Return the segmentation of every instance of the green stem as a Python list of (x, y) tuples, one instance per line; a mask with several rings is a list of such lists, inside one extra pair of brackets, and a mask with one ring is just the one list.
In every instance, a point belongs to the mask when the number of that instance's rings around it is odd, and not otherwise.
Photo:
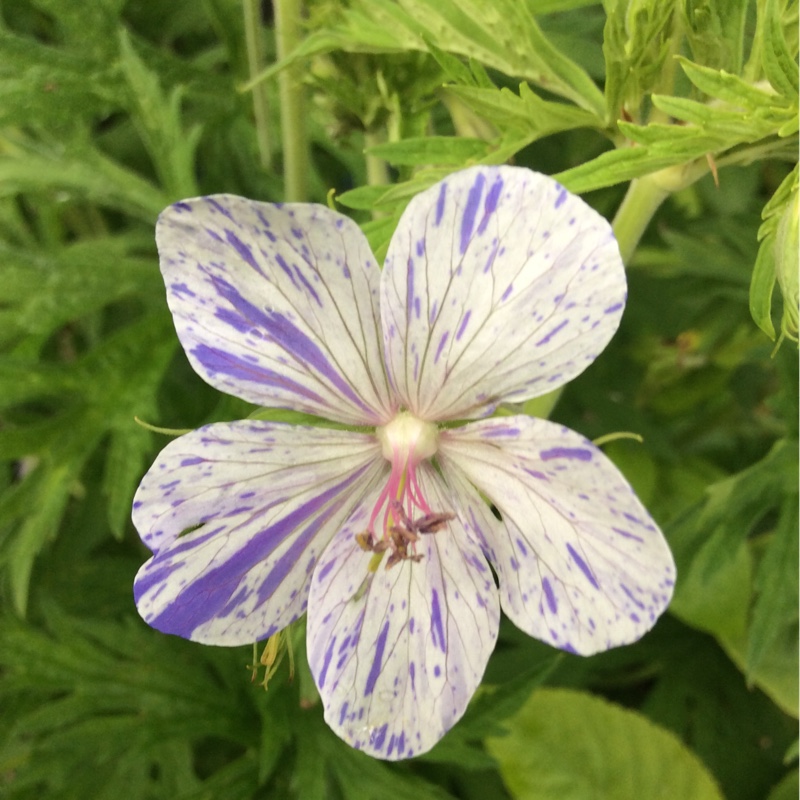
[(709, 171), (711, 162), (701, 159), (688, 163), (666, 168), (632, 181), (612, 223), (612, 227), (618, 242), (623, 261), (627, 267), (641, 238), (656, 212), (666, 198), (673, 193), (689, 186)]
[[(285, 199), (290, 202), (302, 202), (307, 200), (309, 163), (308, 138), (305, 122), (305, 100), (301, 78), (302, 74), (300, 65), (292, 64), (282, 71), (278, 76), (283, 150), (283, 167), (285, 186)], [(294, 50), (300, 40), (301, 0), (275, 0), (274, 5), (277, 60), (281, 61)]]
[(384, 139), (381, 133), (371, 132), (365, 132), (365, 138), (366, 154), (367, 184), (371, 186), (387, 185), (390, 181), (389, 171), (385, 160), (371, 154), (368, 150), (374, 146), (383, 143)]
[(623, 261), (627, 265), (652, 218), (662, 203), (669, 195), (669, 191), (661, 187), (651, 174), (632, 181), (612, 223), (612, 227), (619, 246)]
[[(263, 49), (263, 38), (261, 29), (260, 6), (260, 0), (243, 0), (244, 25), (249, 77), (251, 81), (262, 72), (265, 67)], [(255, 84), (252, 89), (252, 93), (256, 133), (261, 165), (268, 170), (271, 166), (271, 143), (269, 131), (269, 109), (266, 82), (262, 81)]]

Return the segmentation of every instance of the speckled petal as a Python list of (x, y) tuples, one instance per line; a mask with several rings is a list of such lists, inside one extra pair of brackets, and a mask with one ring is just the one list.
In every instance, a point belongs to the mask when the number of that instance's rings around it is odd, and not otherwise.
[[(429, 750), (462, 715), (481, 678), (498, 633), (499, 605), (494, 580), (479, 546), (469, 538), (460, 520), (451, 521), (443, 531), (421, 536), (417, 552), (424, 557), (418, 564), (407, 560), (385, 570), (386, 554), (375, 572), (368, 572), (372, 554), (361, 550), (353, 537), (368, 521), (370, 506), (365, 504), (325, 551), (315, 571), (310, 595), (307, 634), (309, 663), (324, 704), (326, 721), (343, 740), (375, 757), (393, 760), (411, 757)], [(421, 467), (423, 490), (433, 511), (456, 511), (439, 477), (429, 467)]]
[(387, 370), (402, 401), (416, 416), (431, 420), (473, 418), (489, 414), (500, 401), (517, 402), (544, 394), (580, 374), (600, 353), (618, 327), (626, 296), (626, 281), (619, 250), (607, 220), (551, 179), (523, 168), (479, 166), (454, 174), (411, 200), (390, 243), (381, 285), (381, 303)]
[[(444, 475), (461, 497), (471, 530), (479, 538), (499, 577), (503, 611), (524, 631), (560, 649), (587, 655), (635, 641), (651, 628), (670, 600), (675, 578), (675, 565), (664, 537), (616, 467), (592, 443), (568, 429), (547, 421), (522, 416), (498, 418), (469, 424), (462, 429), (442, 431), (438, 456)], [(495, 505), (503, 519), (500, 523), (470, 483)]]
[(257, 421), (212, 424), (173, 441), (163, 450), (142, 481), (134, 500), (133, 520), (145, 544), (155, 553), (141, 568), (135, 580), (134, 593), (139, 612), (148, 623), (159, 630), (208, 644), (237, 645), (265, 638), (298, 618), (305, 611), (311, 573), (322, 551), (364, 496), (379, 481), (385, 481), (387, 466), (373, 437), (345, 431), (290, 426)]
[(179, 202), (166, 209), (159, 218), (156, 235), (169, 306), (182, 344), (194, 369), (214, 387), (262, 406), (290, 408), (350, 424), (379, 423), (388, 419), (390, 400), (382, 361), (378, 290), (380, 272), (363, 234), (353, 221), (320, 205), (302, 204), (273, 205), (230, 195), (218, 195)]

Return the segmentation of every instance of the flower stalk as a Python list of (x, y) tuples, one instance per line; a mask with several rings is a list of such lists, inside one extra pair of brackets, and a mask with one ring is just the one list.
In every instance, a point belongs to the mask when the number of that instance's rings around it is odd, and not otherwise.
[[(284, 199), (289, 202), (301, 202), (307, 200), (308, 194), (309, 153), (307, 129), (305, 119), (305, 98), (299, 65), (293, 64), (281, 71), (278, 78), (283, 154), (283, 169), (285, 184)], [(277, 61), (283, 60), (296, 48), (300, 40), (301, 0), (277, 0), (274, 4)]]

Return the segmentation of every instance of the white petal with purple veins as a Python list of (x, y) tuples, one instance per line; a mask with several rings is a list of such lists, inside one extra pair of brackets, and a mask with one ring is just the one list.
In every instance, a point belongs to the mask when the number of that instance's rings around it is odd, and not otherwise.
[[(335, 732), (353, 746), (379, 758), (400, 760), (429, 750), (461, 716), (480, 681), (498, 634), (499, 604), (492, 575), (478, 545), (471, 539), (458, 518), (434, 534), (421, 535), (417, 552), (423, 556), (421, 563), (406, 560), (386, 570), (384, 560), (373, 573), (368, 568), (374, 554), (362, 551), (353, 536), (366, 526), (371, 507), (366, 502), (354, 518), (337, 534), (315, 569), (310, 596), (307, 634), (309, 663), (325, 706), (325, 719)], [(427, 466), (421, 468), (421, 485), (432, 510), (458, 512), (438, 476)]]
[[(492, 419), (441, 432), (439, 457), (443, 473), (455, 491), (459, 491), (472, 529), (482, 533), (483, 546), (499, 577), (502, 608), (520, 629), (557, 647), (586, 655), (638, 640), (653, 624), (669, 603), (675, 578), (675, 566), (665, 539), (616, 467), (589, 441), (566, 428), (544, 420), (519, 416)], [(498, 521), (470, 483), (498, 509), (503, 521)]]
[(377, 483), (385, 482), (388, 466), (374, 437), (345, 431), (299, 427), (256, 421), (212, 424), (172, 441), (162, 452), (144, 478), (134, 498), (133, 520), (142, 538), (155, 554), (139, 571), (133, 588), (139, 612), (148, 623), (159, 630), (209, 644), (236, 645), (267, 637), (299, 617), (305, 610), (311, 574), (325, 546), (363, 498)]
[(159, 218), (156, 235), (169, 306), (182, 344), (195, 370), (214, 387), (262, 406), (285, 407), (348, 423), (379, 423), (386, 420), (391, 406), (381, 355), (378, 288), (380, 272), (363, 234), (354, 222), (320, 205), (261, 203), (230, 195), (218, 195), (179, 202), (166, 209)]
[(550, 178), (518, 167), (478, 167), (459, 172), (412, 199), (402, 217), (389, 247), (380, 291), (387, 369), (404, 404), (419, 418), (441, 420), (483, 416), (501, 401), (522, 401), (548, 392), (580, 374), (602, 350), (618, 327), (626, 296), (625, 274), (617, 245), (607, 220)]

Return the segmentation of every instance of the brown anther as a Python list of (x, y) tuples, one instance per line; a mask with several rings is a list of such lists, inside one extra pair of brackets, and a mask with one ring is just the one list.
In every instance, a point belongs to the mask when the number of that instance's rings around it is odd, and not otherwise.
[(413, 523), (415, 530), (422, 534), (433, 534), (446, 527), (447, 522), (455, 519), (455, 515), (451, 513), (435, 513), (424, 516)]
[(367, 530), (355, 535), (355, 539), (360, 548), (366, 552), (380, 553), (385, 551), (390, 546), (387, 542), (383, 540), (376, 541), (371, 531)]
[[(413, 545), (419, 541), (419, 534), (433, 534), (443, 529), (449, 521), (455, 519), (455, 515), (451, 513), (434, 513), (426, 515), (414, 521), (410, 519), (399, 501), (393, 499), (390, 503), (392, 513), (397, 522), (389, 528), (391, 552), (386, 564), (386, 569), (390, 568), (401, 561), (408, 560), (418, 563), (422, 560), (423, 555), (408, 552), (409, 545)], [(384, 550), (388, 544), (383, 542)]]
[(355, 535), (355, 540), (361, 549), (366, 552), (372, 551), (373, 547), (373, 538), (371, 532), (367, 530)]

